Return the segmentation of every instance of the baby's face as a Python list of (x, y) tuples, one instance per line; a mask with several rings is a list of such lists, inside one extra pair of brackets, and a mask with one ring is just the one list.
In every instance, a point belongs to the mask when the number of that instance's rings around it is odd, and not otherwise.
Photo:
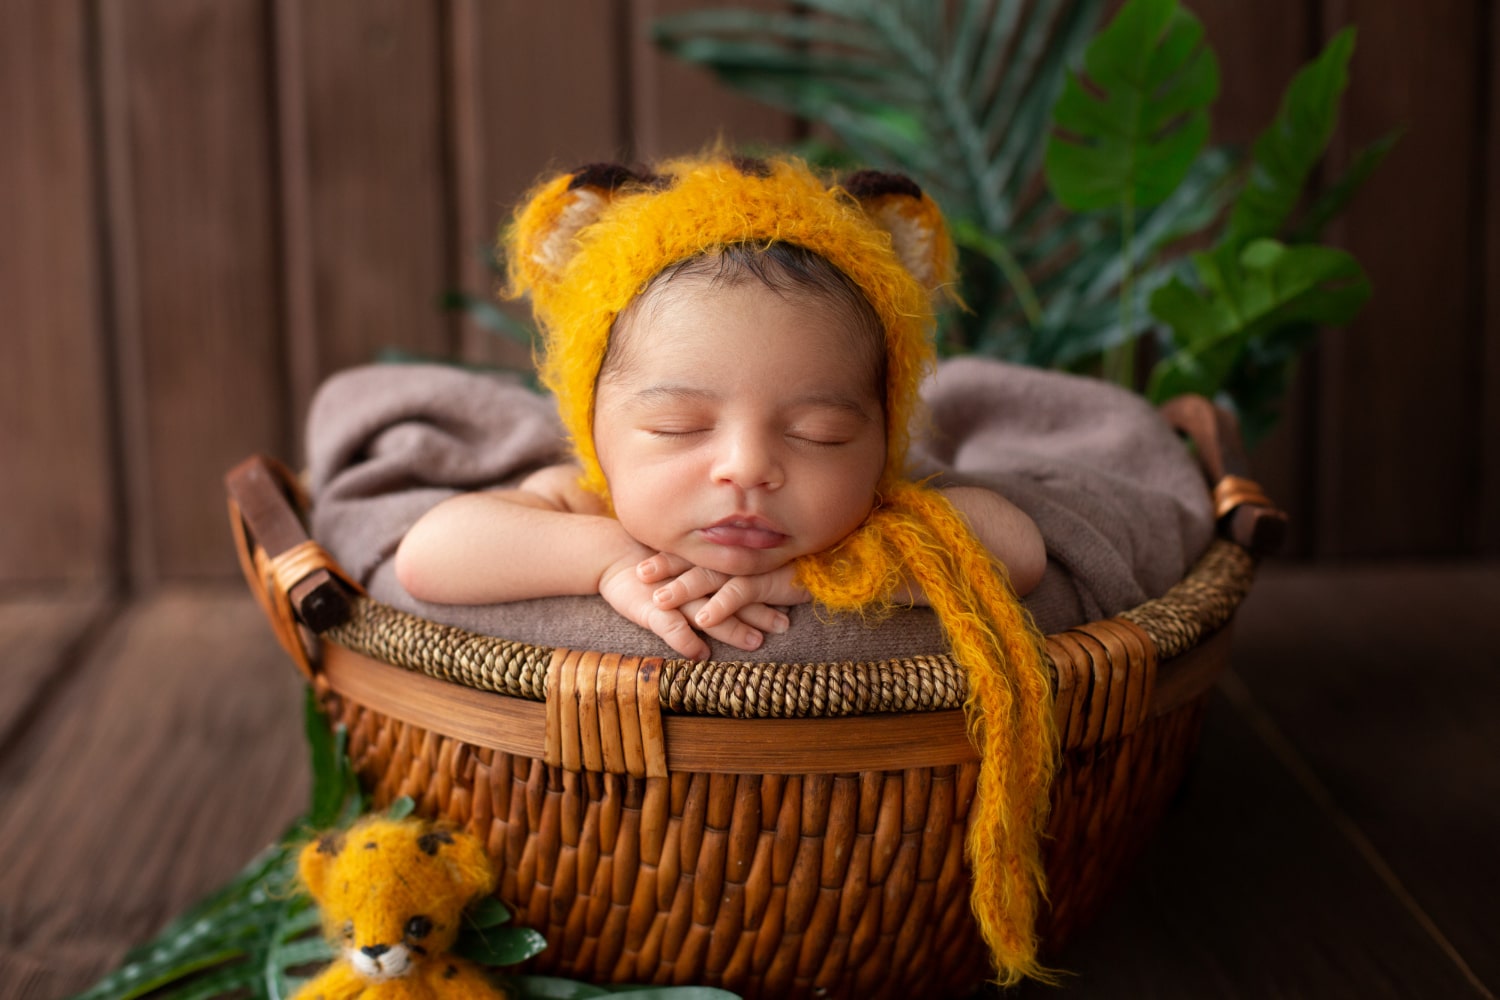
[(829, 548), (858, 526), (870, 511), (886, 455), (883, 400), (860, 332), (832, 306), (808, 295), (780, 295), (752, 279), (724, 288), (696, 279), (674, 284), (642, 305), (625, 325), (621, 359), (600, 377), (595, 400), (594, 442), (617, 517), (628, 532), (644, 545), (733, 576), (768, 572), (797, 557)]

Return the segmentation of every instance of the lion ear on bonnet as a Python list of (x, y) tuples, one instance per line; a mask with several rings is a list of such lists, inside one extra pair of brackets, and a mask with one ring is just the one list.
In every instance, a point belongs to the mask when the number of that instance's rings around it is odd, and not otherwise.
[(868, 218), (891, 237), (893, 250), (902, 264), (933, 297), (952, 296), (955, 277), (955, 251), (942, 213), (934, 201), (913, 181), (905, 175), (871, 170), (861, 170), (844, 178), (842, 188), (858, 202)]
[[(628, 190), (659, 189), (671, 182), (655, 174), (639, 172), (618, 163), (593, 163), (556, 176), (533, 190), (515, 220), (513, 232), (514, 249), (508, 261), (511, 292), (557, 282), (578, 249), (577, 235), (604, 214), (617, 193)], [(889, 234), (896, 257), (932, 296), (951, 296), (955, 273), (955, 253), (941, 209), (906, 175), (863, 169), (845, 177), (838, 187), (853, 198), (873, 225)]]
[(520, 289), (552, 284), (559, 280), (578, 248), (576, 235), (604, 213), (617, 191), (629, 187), (649, 186), (654, 179), (617, 163), (597, 163), (580, 167), (551, 179), (533, 191), (516, 217), (513, 231), (514, 249), (507, 262), (511, 288)]

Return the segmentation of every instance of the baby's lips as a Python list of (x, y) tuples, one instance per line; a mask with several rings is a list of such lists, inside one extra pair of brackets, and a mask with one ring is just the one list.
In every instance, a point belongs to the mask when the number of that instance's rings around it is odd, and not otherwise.
[(784, 543), (788, 536), (777, 530), (768, 522), (761, 518), (751, 516), (737, 517), (723, 519), (701, 531), (706, 539), (716, 544), (751, 549), (767, 549), (774, 548)]

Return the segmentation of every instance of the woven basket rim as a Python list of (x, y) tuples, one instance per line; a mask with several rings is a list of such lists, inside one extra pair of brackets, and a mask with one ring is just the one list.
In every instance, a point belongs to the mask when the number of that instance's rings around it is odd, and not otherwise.
[[(962, 707), (968, 692), (964, 669), (944, 650), (935, 653), (867, 663), (845, 662), (779, 663), (646, 657), (660, 663), (661, 708), (675, 713), (749, 718), (824, 717), (892, 712), (937, 711)], [(325, 639), (376, 659), (467, 687), (535, 701), (545, 701), (549, 666), (571, 650), (513, 641), (439, 623), (363, 596), (356, 598), (350, 621), (323, 634)], [(1251, 555), (1233, 541), (1216, 539), (1182, 579), (1161, 596), (1100, 622), (1085, 623), (1048, 637), (1049, 660), (1055, 660), (1062, 637), (1097, 634), (1121, 623), (1137, 631), (1151, 647), (1145, 655), (1165, 661), (1189, 650), (1228, 621), (1250, 588), (1256, 563)]]

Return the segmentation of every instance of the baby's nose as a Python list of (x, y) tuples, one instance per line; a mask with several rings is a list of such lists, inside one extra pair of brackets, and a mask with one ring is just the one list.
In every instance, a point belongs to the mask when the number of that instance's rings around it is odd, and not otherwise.
[(728, 436), (715, 464), (714, 477), (716, 481), (730, 483), (743, 489), (758, 488), (774, 489), (783, 483), (782, 467), (774, 443), (762, 435), (751, 433)]

